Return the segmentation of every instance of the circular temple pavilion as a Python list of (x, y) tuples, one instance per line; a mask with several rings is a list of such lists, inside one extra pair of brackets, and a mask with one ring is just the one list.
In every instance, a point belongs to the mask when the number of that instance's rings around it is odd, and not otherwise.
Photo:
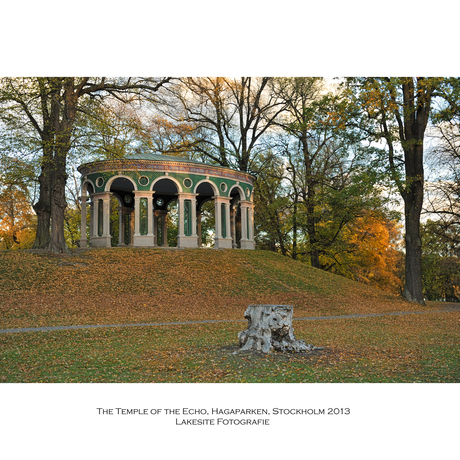
[[(168, 246), (168, 225), (171, 203), (174, 203), (177, 216), (177, 248), (196, 248), (202, 245), (201, 224), (202, 206), (209, 201), (214, 201), (214, 248), (227, 248), (254, 249), (253, 190), (254, 177), (246, 173), (182, 158), (149, 153), (138, 153), (122, 159), (98, 161), (81, 165), (78, 169), (82, 176), (81, 217), (81, 232), (80, 247), (135, 246), (139, 247)], [(118, 240), (114, 244), (112, 230), (114, 218), (118, 228)]]

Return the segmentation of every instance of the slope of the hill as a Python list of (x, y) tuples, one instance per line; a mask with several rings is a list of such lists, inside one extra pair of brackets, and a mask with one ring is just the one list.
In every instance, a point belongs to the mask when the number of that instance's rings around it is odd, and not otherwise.
[(248, 304), (294, 304), (294, 317), (414, 310), (423, 309), (379, 290), (330, 274), (269, 251), (217, 250), (204, 249), (182, 250), (114, 248), (81, 251), (61, 256), (14, 251), (0, 253), (0, 328), (58, 325), (95, 324), (117, 324), (147, 322), (184, 321), (210, 319), (243, 319), (243, 314)]

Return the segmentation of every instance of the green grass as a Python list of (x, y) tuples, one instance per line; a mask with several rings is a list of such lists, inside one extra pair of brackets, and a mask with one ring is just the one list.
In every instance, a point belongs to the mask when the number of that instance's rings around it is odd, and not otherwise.
[[(460, 382), (460, 310), (438, 313), (439, 305), (420, 306), (408, 303), (395, 296), (315, 269), (272, 253), (260, 251), (170, 251), (139, 249), (89, 251), (68, 256), (53, 256), (15, 252), (0, 253), (0, 287), (4, 295), (0, 298), (1, 328), (86, 324), (116, 324), (213, 319), (240, 320), (232, 322), (144, 327), (107, 328), (0, 334), (0, 382)], [(303, 354), (283, 354), (237, 353), (237, 333), (244, 329), (243, 311), (251, 303), (278, 303), (293, 304), (295, 317), (407, 311), (426, 311), (422, 314), (293, 322), (296, 337), (325, 350)]]
[(244, 328), (245, 323), (226, 323), (198, 325), (116, 328), (7, 334), (0, 337), (2, 344), (0, 382), (319, 382), (460, 382), (458, 326), (458, 312), (390, 317), (346, 319), (319, 321), (298, 321), (294, 323), (296, 336), (325, 349), (307, 354), (285, 354), (237, 353), (237, 333)]

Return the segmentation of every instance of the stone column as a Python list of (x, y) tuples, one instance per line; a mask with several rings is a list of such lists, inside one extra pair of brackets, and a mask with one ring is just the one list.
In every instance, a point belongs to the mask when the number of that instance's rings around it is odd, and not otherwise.
[(225, 218), (226, 226), (226, 237), (232, 239), (232, 241), (233, 241), (231, 233), (231, 221), (230, 214), (231, 216), (230, 209), (230, 200), (225, 203), (225, 207), (226, 219)]
[(136, 194), (134, 198), (134, 246), (136, 246), (136, 238), (140, 236), (140, 196)]
[(103, 203), (103, 233), (102, 237), (107, 238), (111, 238), (110, 231), (110, 202), (111, 192), (110, 194), (106, 194), (102, 197)]
[[(214, 247), (217, 249), (232, 249), (232, 242), (230, 222), (230, 198), (226, 197), (216, 196), (214, 197), (215, 205), (215, 243)], [(225, 238), (223, 237), (222, 218), (222, 204), (226, 205), (225, 206), (225, 230), (226, 234)]]
[(148, 230), (147, 236), (154, 240), (154, 226), (153, 207), (153, 194), (147, 197), (148, 224)]
[[(145, 246), (150, 247), (154, 246), (155, 242), (154, 238), (153, 217), (153, 192), (141, 191), (135, 191), (135, 205), (134, 210), (135, 218), (134, 231), (133, 246)], [(141, 198), (147, 199), (147, 235), (141, 235), (140, 232), (140, 202)]]
[(93, 240), (98, 237), (98, 229), (99, 207), (99, 199), (96, 195), (92, 195), (92, 204), (91, 202), (92, 208), (92, 214), (91, 218), (92, 226), (91, 240), (94, 242)]
[(221, 210), (221, 204), (220, 197), (215, 196), (214, 198), (215, 210), (215, 239), (218, 240), (222, 238), (222, 231)]
[(179, 193), (178, 196), (178, 247), (181, 247), (180, 246), (179, 242), (181, 238), (185, 236), (184, 231), (184, 202), (185, 200), (184, 195)]
[(202, 247), (202, 222), (201, 224), (202, 214), (200, 209), (197, 214), (197, 243), (198, 247)]
[(250, 241), (254, 241), (254, 207), (252, 204), (248, 209), (248, 215), (249, 223), (248, 221), (249, 227), (249, 233), (248, 238)]
[(86, 248), (87, 246), (86, 228), (87, 224), (86, 213), (87, 215), (87, 196), (83, 196), (79, 197), (81, 201), (81, 237), (79, 241), (79, 247), (82, 248)]
[(92, 244), (91, 241), (92, 241), (93, 235), (94, 229), (93, 231), (94, 225), (94, 202), (92, 199), (89, 204), (90, 208), (90, 227), (89, 232), (90, 238), (89, 245), (91, 248)]
[(248, 206), (246, 202), (241, 202), (241, 240), (244, 241), (248, 240), (248, 236), (247, 227), (248, 227), (247, 212)]
[[(94, 222), (92, 231), (91, 246), (94, 247), (111, 247), (110, 222), (110, 198), (112, 194), (111, 192), (104, 192), (91, 195), (94, 203), (95, 203), (93, 210), (93, 217)], [(100, 200), (102, 200), (102, 235), (99, 235), (99, 212)]]
[(255, 248), (253, 236), (253, 223), (252, 212), (253, 206), (252, 202), (248, 201), (241, 201), (241, 243), (240, 245), (241, 249), (253, 249)]
[(232, 246), (234, 248), (238, 248), (237, 235), (236, 221), (238, 209), (238, 202), (235, 203), (231, 204), (231, 226)]
[[(196, 198), (197, 194), (189, 193), (179, 193), (178, 196), (179, 218), (178, 245), (178, 247), (183, 248), (194, 248), (198, 247), (197, 223), (196, 202)], [(191, 235), (185, 235), (184, 227), (185, 223), (184, 212), (185, 200), (190, 200), (190, 213), (189, 218), (191, 221)]]

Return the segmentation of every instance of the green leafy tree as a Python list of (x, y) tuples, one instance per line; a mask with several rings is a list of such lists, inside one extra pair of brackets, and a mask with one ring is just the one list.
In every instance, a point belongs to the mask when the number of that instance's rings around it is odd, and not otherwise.
[[(317, 268), (331, 269), (333, 257), (330, 257), (333, 248), (337, 249), (337, 243), (345, 226), (362, 213), (363, 209), (368, 208), (374, 185), (373, 175), (363, 170), (365, 164), (359, 161), (361, 153), (359, 132), (347, 124), (348, 107), (347, 102), (342, 93), (326, 92), (324, 80), (317, 78), (275, 78), (272, 84), (273, 91), (285, 106), (284, 112), (278, 117), (276, 125), (282, 129), (282, 134), (278, 137), (277, 150), (286, 162), (285, 180), (289, 182), (291, 191), (292, 247), (292, 257), (305, 260), (308, 254), (308, 263)], [(329, 257), (325, 258), (327, 252)]]
[(292, 203), (289, 194), (291, 193), (283, 182), (284, 176), (284, 166), (281, 159), (276, 157), (271, 152), (260, 158), (262, 163), (260, 167), (254, 190), (255, 220), (255, 240), (257, 248), (269, 250), (287, 255), (290, 249), (292, 225), (291, 224)]
[(423, 271), (423, 288), (426, 299), (431, 300), (460, 301), (460, 260), (458, 256), (458, 247), (456, 243), (458, 236), (451, 233), (456, 229), (445, 227), (443, 221), (435, 221), (429, 220), (421, 226), (421, 234), (423, 245), (422, 265)]

